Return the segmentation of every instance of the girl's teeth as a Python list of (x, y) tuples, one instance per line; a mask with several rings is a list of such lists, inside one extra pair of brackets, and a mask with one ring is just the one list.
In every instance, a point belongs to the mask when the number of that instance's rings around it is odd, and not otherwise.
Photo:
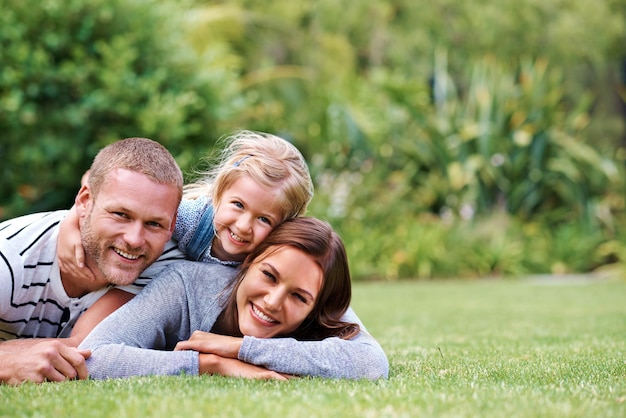
[(239, 242), (244, 242), (244, 240), (240, 238), (240, 237), (231, 232), (231, 237), (235, 240)]

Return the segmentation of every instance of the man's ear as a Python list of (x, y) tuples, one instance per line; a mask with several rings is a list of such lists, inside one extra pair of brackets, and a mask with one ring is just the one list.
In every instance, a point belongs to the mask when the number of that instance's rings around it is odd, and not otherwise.
[(87, 184), (83, 184), (80, 189), (75, 199), (75, 205), (77, 213), (79, 218), (81, 218), (86, 215), (89, 211), (92, 203), (92, 194), (90, 189)]
[(174, 232), (176, 226), (177, 214), (178, 213), (175, 213), (170, 226), (169, 231), (170, 235), (170, 239)]

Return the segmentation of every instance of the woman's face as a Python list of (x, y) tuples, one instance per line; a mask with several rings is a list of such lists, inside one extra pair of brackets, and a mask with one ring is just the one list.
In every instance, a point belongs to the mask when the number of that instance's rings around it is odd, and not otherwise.
[(213, 244), (212, 249), (213, 255), (223, 260), (241, 261), (261, 243), (267, 236), (282, 220), (282, 212), (276, 198), (276, 191), (265, 189), (248, 176), (244, 175), (235, 180), (231, 186), (225, 190), (215, 208), (215, 216), (214, 220), (216, 231), (216, 239)]
[(237, 290), (236, 299), (238, 315), (239, 328), (242, 334), (262, 338), (269, 338), (294, 332), (311, 312), (317, 300), (322, 284), (323, 274), (319, 265), (309, 256), (300, 250), (285, 245), (266, 256), (262, 256), (250, 266)]

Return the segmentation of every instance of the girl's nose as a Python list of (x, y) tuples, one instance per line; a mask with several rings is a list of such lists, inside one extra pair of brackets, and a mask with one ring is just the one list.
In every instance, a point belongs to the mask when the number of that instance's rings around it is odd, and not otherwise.
[(248, 233), (251, 231), (252, 227), (252, 220), (249, 215), (245, 214), (240, 216), (239, 216), (237, 220), (236, 225), (240, 233)]

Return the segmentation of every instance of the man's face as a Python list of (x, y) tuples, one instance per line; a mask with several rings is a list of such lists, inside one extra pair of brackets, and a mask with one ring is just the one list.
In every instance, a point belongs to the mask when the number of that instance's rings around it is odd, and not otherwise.
[(97, 196), (94, 196), (88, 186), (83, 186), (77, 198), (77, 209), (80, 219), (80, 227), (87, 265), (102, 284), (128, 285), (133, 283), (139, 275), (144, 270), (160, 256), (166, 243), (170, 238), (175, 225), (176, 213), (178, 205), (178, 189), (174, 186), (155, 183), (146, 175), (123, 169), (116, 169), (103, 184)]

